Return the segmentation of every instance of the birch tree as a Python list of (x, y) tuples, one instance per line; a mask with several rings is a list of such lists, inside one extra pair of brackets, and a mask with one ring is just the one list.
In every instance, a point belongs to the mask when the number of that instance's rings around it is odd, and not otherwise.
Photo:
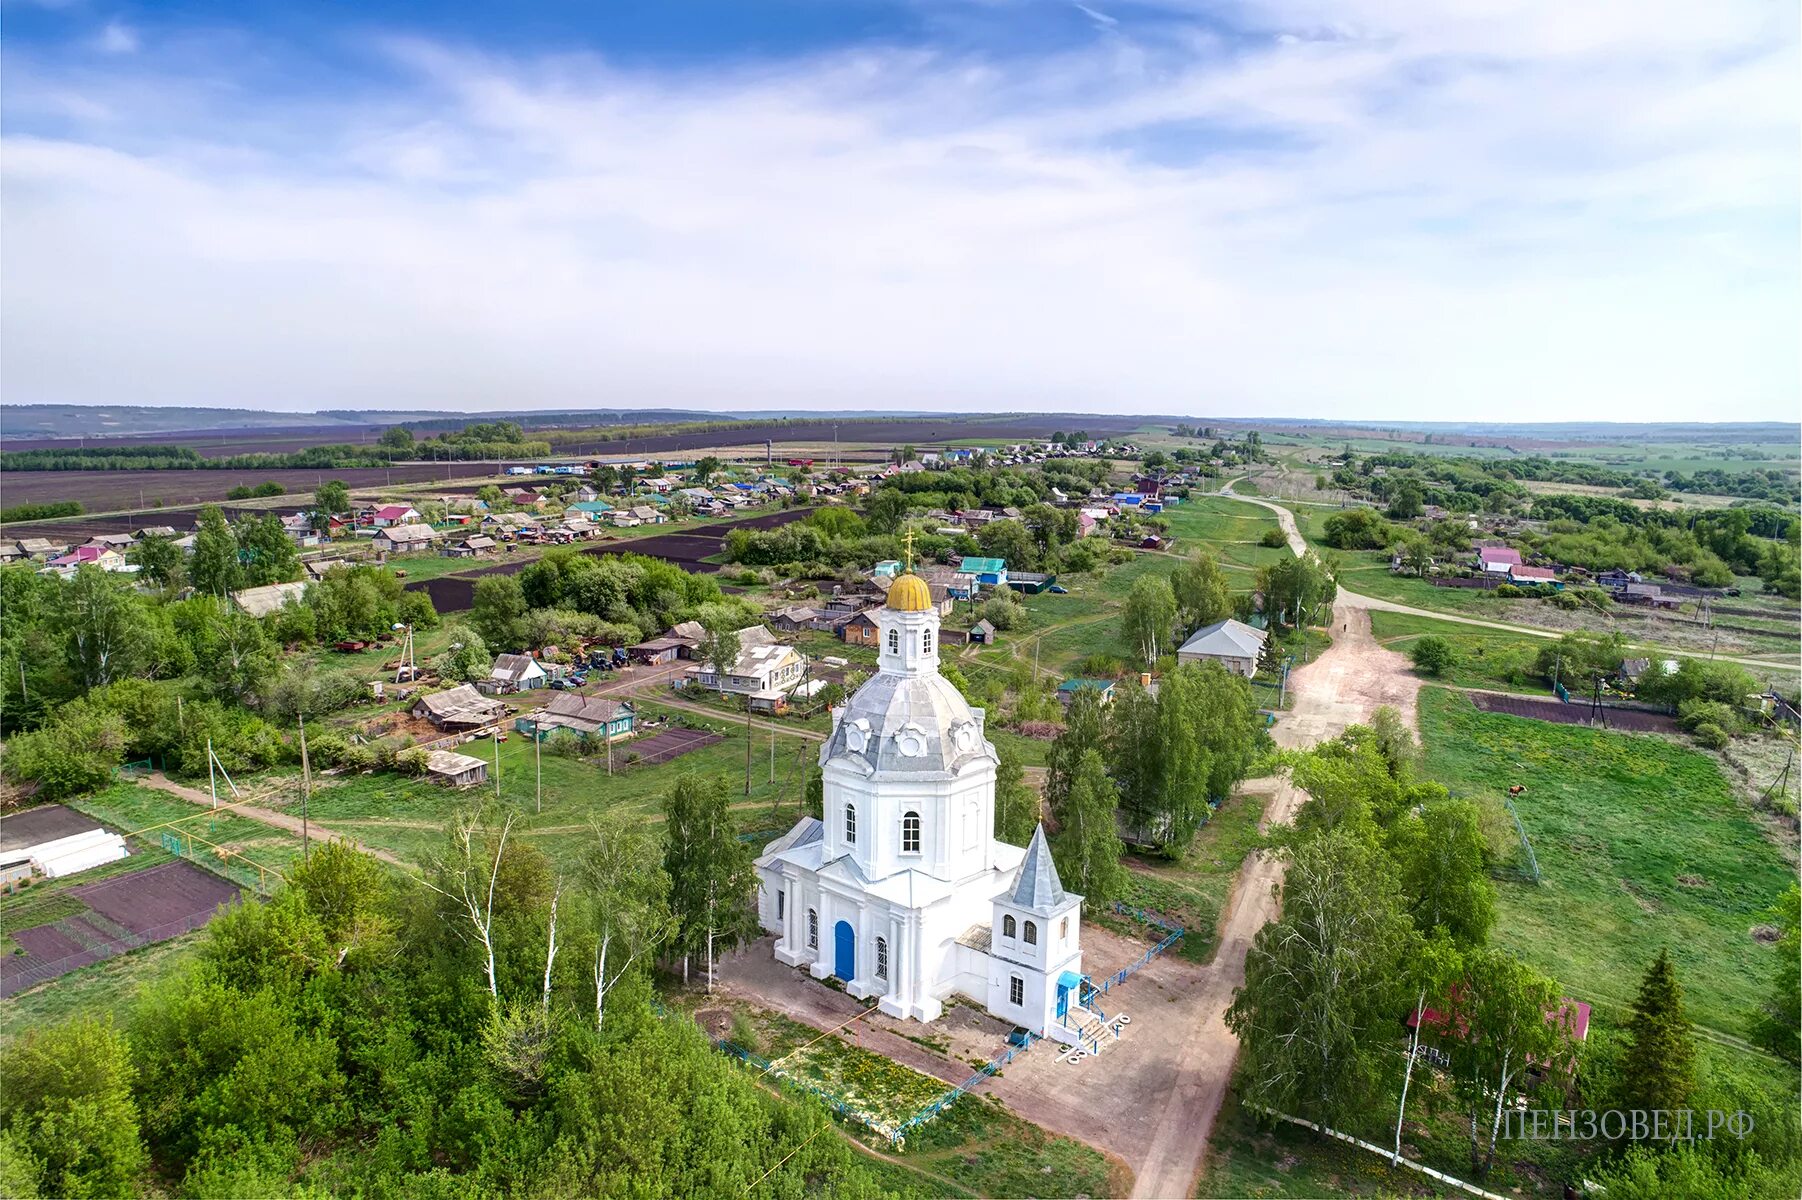
[(595, 998), (594, 1014), (597, 1032), (604, 1026), (606, 995), (621, 978), (672, 936), (677, 926), (669, 911), (670, 877), (664, 869), (656, 836), (638, 817), (616, 808), (595, 818), (580, 870), (592, 913), (595, 936), (592, 970)]
[(1462, 965), (1458, 950), (1442, 933), (1417, 941), (1408, 953), (1406, 963), (1407, 981), (1413, 985), (1415, 995), (1411, 1012), (1414, 1018), (1400, 1090), (1391, 1164), (1399, 1163), (1406, 1108), (1413, 1070), (1418, 1058), (1427, 1000), (1441, 996), (1457, 978)]
[(450, 832), (450, 849), (434, 867), (440, 883), (427, 876), (426, 886), (451, 901), (459, 918), (459, 929), (466, 921), (469, 935), (480, 945), (484, 956), (484, 982), (492, 1000), (499, 1000), (494, 934), (495, 894), (513, 818), (510, 813), (504, 818), (490, 863), (486, 850), (484, 822), (474, 814), (461, 814), (453, 822)]
[(1171, 632), (1177, 613), (1177, 600), (1168, 580), (1158, 576), (1143, 576), (1133, 584), (1127, 596), (1122, 618), (1126, 639), (1137, 651), (1147, 668), (1154, 668), (1169, 644)]
[(1394, 1016), (1401, 1003), (1400, 962), (1411, 932), (1388, 859), (1366, 842), (1345, 832), (1333, 832), (1303, 842), (1292, 850), (1282, 893), (1284, 916), (1261, 929), (1246, 961), (1246, 978), (1225, 1018), (1238, 1039), (1250, 1098), (1257, 1103), (1332, 1126), (1359, 1111), (1393, 1061)]
[[(1562, 1066), (1573, 1052), (1559, 1014), (1559, 992), (1554, 982), (1507, 953), (1490, 950), (1468, 956), (1462, 977), (1454, 987), (1445, 1019), (1436, 1033), (1450, 1057), (1455, 1088), (1467, 1106), (1473, 1170), (1485, 1174), (1493, 1163), (1502, 1115), (1530, 1062)], [(1483, 1126), (1487, 1126), (1487, 1144), (1484, 1148)]]
[(739, 840), (729, 814), (727, 789), (724, 779), (704, 780), (691, 776), (680, 779), (665, 800), (666, 822), (665, 867), (671, 881), (671, 911), (677, 923), (674, 945), (682, 954), (685, 983), (691, 955), (703, 952), (711, 985), (714, 949), (719, 943), (729, 948), (755, 933), (757, 926), (753, 903), (756, 884), (750, 847)]

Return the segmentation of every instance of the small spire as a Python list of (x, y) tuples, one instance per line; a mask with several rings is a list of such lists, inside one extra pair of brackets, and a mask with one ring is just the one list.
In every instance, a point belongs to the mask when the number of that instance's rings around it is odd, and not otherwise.
[(910, 528), (903, 533), (905, 571), (911, 572), (913, 565), (913, 553), (914, 531)]
[(1011, 899), (1013, 904), (1029, 910), (1048, 911), (1063, 903), (1066, 898), (1045, 835), (1042, 822), (1036, 828), (1021, 864)]

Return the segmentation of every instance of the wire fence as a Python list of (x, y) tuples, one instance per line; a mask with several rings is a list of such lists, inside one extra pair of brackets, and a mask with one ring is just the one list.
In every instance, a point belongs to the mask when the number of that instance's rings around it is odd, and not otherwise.
[(15, 955), (0, 960), (0, 997), (10, 996), (21, 990), (141, 947), (170, 939), (203, 927), (214, 917), (214, 911), (209, 909), (148, 929), (98, 941), (77, 952), (54, 959), (44, 960)]
[(1511, 798), (1503, 794), (1502, 800), (1512, 820), (1517, 833), (1522, 859), (1519, 865), (1497, 867), (1496, 874), (1537, 885), (1541, 884), (1541, 873), (1537, 863), (1535, 853)]
[(1117, 900), (1112, 905), (1117, 915), (1130, 916), (1144, 923), (1164, 931), (1165, 935), (1157, 944), (1143, 953), (1138, 959), (1110, 975), (1098, 985), (1089, 982), (1087, 991), (1081, 998), (1082, 1005), (1093, 1009), (1105, 1019), (1105, 1013), (1091, 1002), (1093, 997), (1106, 994), (1114, 987), (1123, 984), (1133, 975), (1173, 947), (1185, 936), (1187, 931), (1181, 926), (1169, 921), (1159, 914), (1128, 906)]
[(907, 1130), (930, 1120), (986, 1079), (992, 1078), (1019, 1055), (1027, 1052), (1040, 1037), (1027, 1031), (1019, 1044), (1010, 1046), (979, 1069), (961, 1084), (947, 1091), (896, 1127), (890, 1140), (897, 1146), (903, 1146)]

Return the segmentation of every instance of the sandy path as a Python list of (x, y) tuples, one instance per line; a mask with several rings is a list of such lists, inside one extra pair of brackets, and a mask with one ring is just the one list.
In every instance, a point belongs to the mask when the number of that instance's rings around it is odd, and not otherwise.
[[(1259, 852), (1244, 863), (1222, 919), (1218, 950), (1202, 985), (1195, 1018), (1179, 1051), (1176, 1087), (1162, 1100), (1162, 1114), (1150, 1145), (1136, 1168), (1135, 1197), (1191, 1196), (1214, 1123), (1232, 1076), (1238, 1047), (1223, 1018), (1245, 976), (1245, 959), (1259, 930), (1279, 914), (1282, 867), (1279, 859)], [(1273, 729), (1273, 738), (1283, 747), (1304, 748), (1334, 737), (1349, 725), (1365, 721), (1381, 704), (1396, 707), (1413, 724), (1419, 686), (1402, 655), (1381, 646), (1371, 635), (1368, 611), (1346, 602), (1343, 594), (1334, 616), (1333, 647), (1289, 676), (1296, 707)], [(1290, 820), (1304, 796), (1284, 778), (1276, 783), (1259, 828), (1264, 831)], [(1290, 520), (1284, 523), (1293, 544), (1299, 539)]]
[[(243, 802), (221, 802), (218, 809), (299, 835), (303, 835), (303, 828), (313, 838), (325, 841), (344, 841), (381, 860), (396, 866), (411, 870), (415, 865), (384, 850), (368, 846), (352, 838), (336, 833), (315, 822), (304, 823), (300, 817)], [(214, 802), (210, 793), (176, 783), (158, 771), (135, 777), (134, 782), (175, 796), (211, 810)]]

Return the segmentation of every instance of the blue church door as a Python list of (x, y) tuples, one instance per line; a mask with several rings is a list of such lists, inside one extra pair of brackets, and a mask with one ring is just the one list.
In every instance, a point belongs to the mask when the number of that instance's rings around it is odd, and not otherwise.
[(1069, 997), (1069, 987), (1060, 982), (1057, 989), (1056, 1014), (1060, 1019), (1067, 1016)]
[(836, 924), (834, 933), (835, 951), (835, 962), (833, 974), (840, 979), (849, 982), (855, 978), (855, 936), (852, 926), (847, 922), (842, 920)]

